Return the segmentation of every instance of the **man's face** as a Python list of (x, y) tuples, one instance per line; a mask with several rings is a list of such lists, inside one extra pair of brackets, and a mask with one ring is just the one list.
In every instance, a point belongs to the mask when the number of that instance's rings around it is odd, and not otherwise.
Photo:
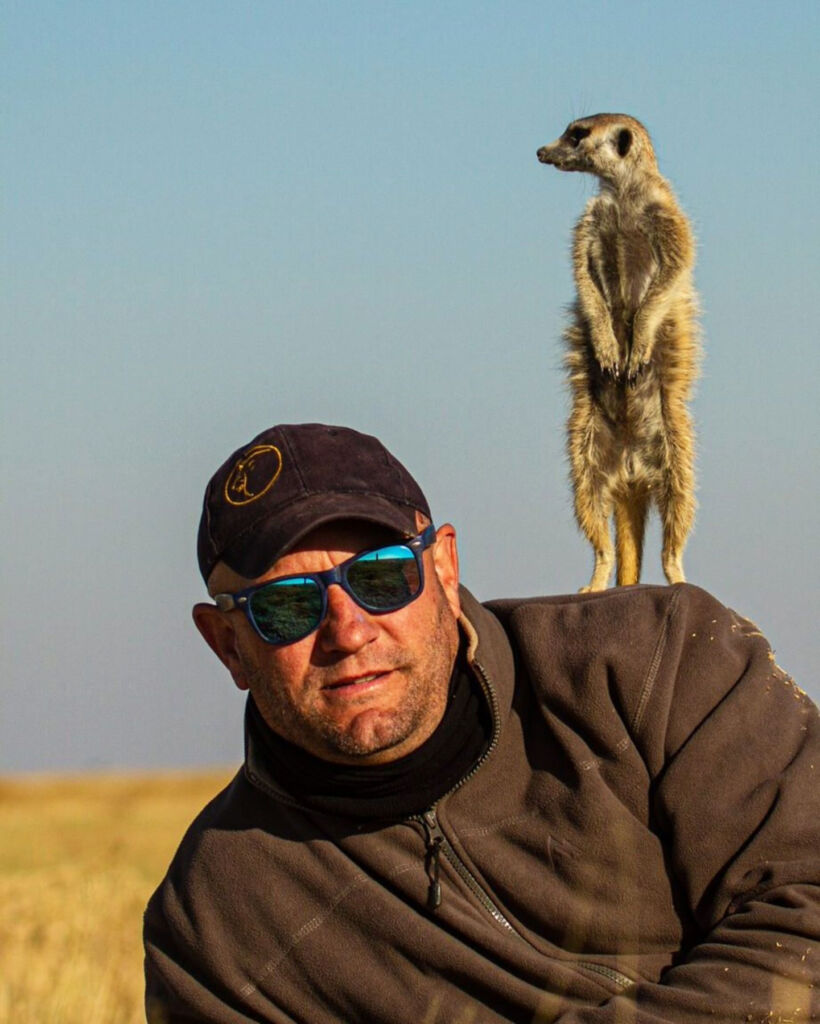
[[(197, 626), (229, 670), (240, 689), (249, 689), (267, 724), (282, 737), (329, 761), (357, 764), (375, 764), (389, 762), (415, 749), (434, 731), (444, 712), (452, 667), (458, 645), (458, 571), (454, 529), (447, 524), (438, 530), (436, 543), (423, 553), (425, 585), (419, 597), (402, 609), (379, 615), (365, 611), (336, 584), (327, 593), (327, 616), (315, 632), (293, 644), (277, 648), (262, 641), (241, 611), (221, 612), (210, 605), (197, 605), (193, 611)], [(247, 581), (220, 563), (209, 581), (210, 592), (229, 592), (277, 577), (325, 570), (362, 551), (396, 541), (393, 535), (366, 523), (340, 522), (318, 528), (279, 560), (259, 580)]]

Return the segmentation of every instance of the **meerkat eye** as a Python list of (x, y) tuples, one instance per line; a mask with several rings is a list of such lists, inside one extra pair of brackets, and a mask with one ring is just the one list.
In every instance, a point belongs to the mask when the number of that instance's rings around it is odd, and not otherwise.
[(569, 130), (567, 134), (568, 140), (573, 147), (577, 147), (579, 143), (591, 133), (591, 128), (575, 127)]

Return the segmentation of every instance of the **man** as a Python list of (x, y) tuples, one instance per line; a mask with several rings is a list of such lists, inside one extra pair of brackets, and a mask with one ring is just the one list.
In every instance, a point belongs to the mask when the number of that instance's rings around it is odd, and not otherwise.
[(459, 585), (455, 530), (435, 526), (417, 482), (375, 439), (347, 429), (312, 424), (273, 427), (230, 456), (208, 485), (199, 532), (199, 563), (213, 602), (195, 605), (195, 624), (247, 697), (245, 766), (191, 826), (145, 915), (146, 1001), (150, 1024), (279, 1022), (391, 1024), (559, 1021), (563, 1024), (809, 1021), (820, 1015), (820, 748), (817, 710), (776, 665), (758, 630), (694, 586), (630, 587), (588, 595), (479, 603)]

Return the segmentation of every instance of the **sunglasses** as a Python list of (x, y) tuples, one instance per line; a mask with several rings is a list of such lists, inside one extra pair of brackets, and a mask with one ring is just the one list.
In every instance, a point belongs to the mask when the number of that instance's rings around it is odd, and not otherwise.
[(363, 552), (325, 571), (276, 578), (232, 594), (224, 593), (214, 595), (215, 604), (223, 611), (242, 609), (258, 635), (267, 643), (278, 646), (291, 644), (307, 636), (318, 628), (327, 614), (327, 588), (336, 583), (364, 610), (376, 614), (395, 611), (408, 605), (419, 596), (424, 586), (422, 554), (436, 539), (435, 527), (431, 524), (421, 533), (405, 542)]

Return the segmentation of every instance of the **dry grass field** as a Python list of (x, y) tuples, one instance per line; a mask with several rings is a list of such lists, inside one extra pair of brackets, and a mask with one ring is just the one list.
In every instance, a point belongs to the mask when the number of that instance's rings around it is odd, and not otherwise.
[(143, 1021), (141, 918), (146, 901), (161, 878), (186, 825), (210, 797), (232, 776), (233, 770), (219, 773), (148, 776), (0, 779), (0, 1024), (136, 1024)]

